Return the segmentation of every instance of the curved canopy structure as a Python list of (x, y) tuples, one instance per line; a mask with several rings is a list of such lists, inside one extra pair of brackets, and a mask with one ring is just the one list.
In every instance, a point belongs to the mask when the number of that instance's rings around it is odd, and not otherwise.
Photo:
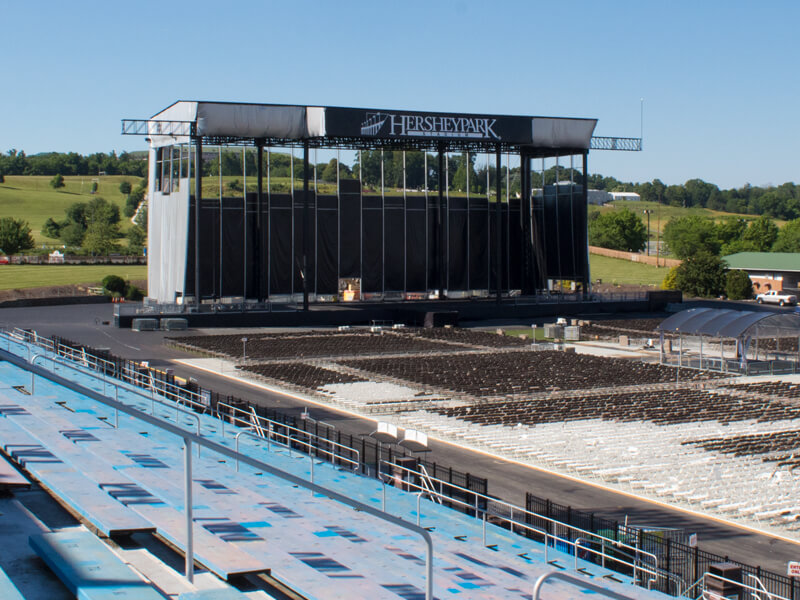
[(718, 338), (755, 338), (800, 336), (800, 315), (795, 313), (743, 311), (726, 309), (694, 308), (677, 313), (668, 318), (656, 328), (664, 332), (672, 332), (688, 335), (706, 336)]

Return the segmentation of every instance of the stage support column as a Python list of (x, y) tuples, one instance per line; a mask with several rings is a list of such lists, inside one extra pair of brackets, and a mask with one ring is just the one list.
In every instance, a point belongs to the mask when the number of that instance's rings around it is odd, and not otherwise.
[(522, 232), (522, 277), (521, 286), (523, 294), (535, 294), (535, 279), (532, 262), (534, 230), (532, 220), (533, 214), (530, 165), (531, 161), (530, 156), (521, 153), (521, 187), (520, 216)]
[(303, 289), (303, 311), (309, 311), (309, 298), (307, 270), (307, 261), (309, 245), (309, 233), (308, 231), (309, 221), (309, 144), (307, 138), (303, 140), (303, 166), (304, 170), (303, 177), (303, 207), (302, 226), (303, 234), (302, 257), (302, 270), (301, 274)]
[(198, 134), (195, 139), (195, 201), (194, 238), (195, 246), (194, 250), (195, 256), (194, 274), (195, 284), (195, 303), (198, 307), (201, 303), (200, 282), (200, 210), (202, 199), (202, 138)]
[(496, 185), (495, 224), (495, 250), (496, 284), (496, 302), (499, 304), (501, 300), (502, 290), (502, 259), (501, 226), (501, 206), (500, 202), (501, 196), (501, 147), (498, 143), (496, 150)]
[(443, 241), (443, 223), (442, 212), (444, 204), (445, 171), (444, 158), (444, 143), (438, 142), (438, 190), (435, 234), (434, 239), (436, 263), (436, 279), (440, 301), (444, 299), (444, 287), (445, 283), (444, 260), (443, 260), (445, 245), (449, 242), (445, 238)]
[(585, 218), (587, 228), (585, 233), (586, 237), (586, 251), (584, 275), (582, 290), (584, 300), (588, 299), (590, 290), (591, 280), (588, 241), (588, 149), (582, 153), (583, 160), (582, 185), (582, 193), (584, 210), (586, 211)]
[(257, 147), (257, 188), (255, 240), (254, 241), (254, 287), (256, 291), (258, 302), (262, 302), (265, 300), (263, 271), (263, 253), (262, 243), (263, 237), (263, 218), (262, 214), (263, 204), (263, 152), (264, 140), (260, 138), (255, 140)]

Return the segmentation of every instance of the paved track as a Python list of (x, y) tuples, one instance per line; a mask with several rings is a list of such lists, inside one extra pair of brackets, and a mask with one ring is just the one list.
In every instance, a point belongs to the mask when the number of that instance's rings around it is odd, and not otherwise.
[[(599, 516), (623, 521), (627, 517), (630, 524), (682, 528), (691, 533), (698, 533), (700, 547), (704, 550), (785, 574), (787, 561), (800, 559), (800, 544), (761, 534), (665, 506), (594, 486), (435, 440), (430, 443), (431, 450), (430, 459), (474, 475), (488, 478), (492, 495), (523, 505), (526, 491), (578, 509), (595, 512)], [(22, 327), (34, 329), (45, 335), (58, 335), (94, 347), (105, 347), (118, 356), (149, 361), (154, 366), (170, 364), (173, 359), (187, 358), (187, 354), (162, 345), (165, 332), (139, 333), (102, 324), (105, 320), (113, 322), (113, 305), (73, 305), (43, 308), (0, 308), (0, 328)], [(307, 404), (280, 394), (268, 392), (231, 379), (179, 365), (173, 365), (177, 375), (195, 378), (203, 386), (298, 415)], [(344, 433), (365, 434), (374, 430), (374, 422), (357, 418), (326, 408), (312, 407), (311, 415), (334, 425)], [(231, 330), (213, 330), (221, 334)]]

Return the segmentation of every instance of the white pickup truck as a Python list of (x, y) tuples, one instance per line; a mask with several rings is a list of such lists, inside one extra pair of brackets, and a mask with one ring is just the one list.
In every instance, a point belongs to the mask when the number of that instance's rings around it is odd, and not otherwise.
[(764, 293), (761, 293), (756, 296), (756, 300), (758, 304), (769, 303), (777, 304), (781, 306), (788, 305), (793, 305), (797, 304), (797, 296), (790, 294), (786, 294), (776, 290), (771, 290)]

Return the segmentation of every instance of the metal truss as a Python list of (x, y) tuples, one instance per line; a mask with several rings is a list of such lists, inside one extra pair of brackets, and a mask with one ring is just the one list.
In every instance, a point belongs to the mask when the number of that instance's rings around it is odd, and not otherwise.
[(599, 136), (591, 137), (590, 149), (597, 150), (626, 151), (642, 151), (642, 138), (605, 137)]
[(122, 135), (153, 135), (176, 136), (190, 136), (194, 135), (195, 129), (195, 123), (190, 121), (176, 121), (143, 119), (122, 119)]
[[(447, 152), (466, 151), (478, 153), (490, 152), (518, 152), (525, 149), (537, 156), (551, 156), (584, 153), (583, 149), (530, 148), (498, 141), (453, 139), (449, 140), (417, 138), (387, 139), (375, 139), (363, 137), (314, 137), (306, 139), (264, 138), (259, 139), (227, 136), (203, 136), (202, 144), (214, 146), (254, 146), (258, 141), (265, 147), (303, 147), (305, 141), (312, 148), (337, 148), (357, 150), (387, 149), (402, 150), (437, 151), (441, 149)], [(188, 121), (175, 121), (144, 119), (122, 119), (122, 135), (142, 135), (185, 136), (192, 137), (196, 135), (196, 123)], [(642, 138), (604, 137), (591, 137), (590, 149), (595, 150), (628, 151), (642, 151)]]

